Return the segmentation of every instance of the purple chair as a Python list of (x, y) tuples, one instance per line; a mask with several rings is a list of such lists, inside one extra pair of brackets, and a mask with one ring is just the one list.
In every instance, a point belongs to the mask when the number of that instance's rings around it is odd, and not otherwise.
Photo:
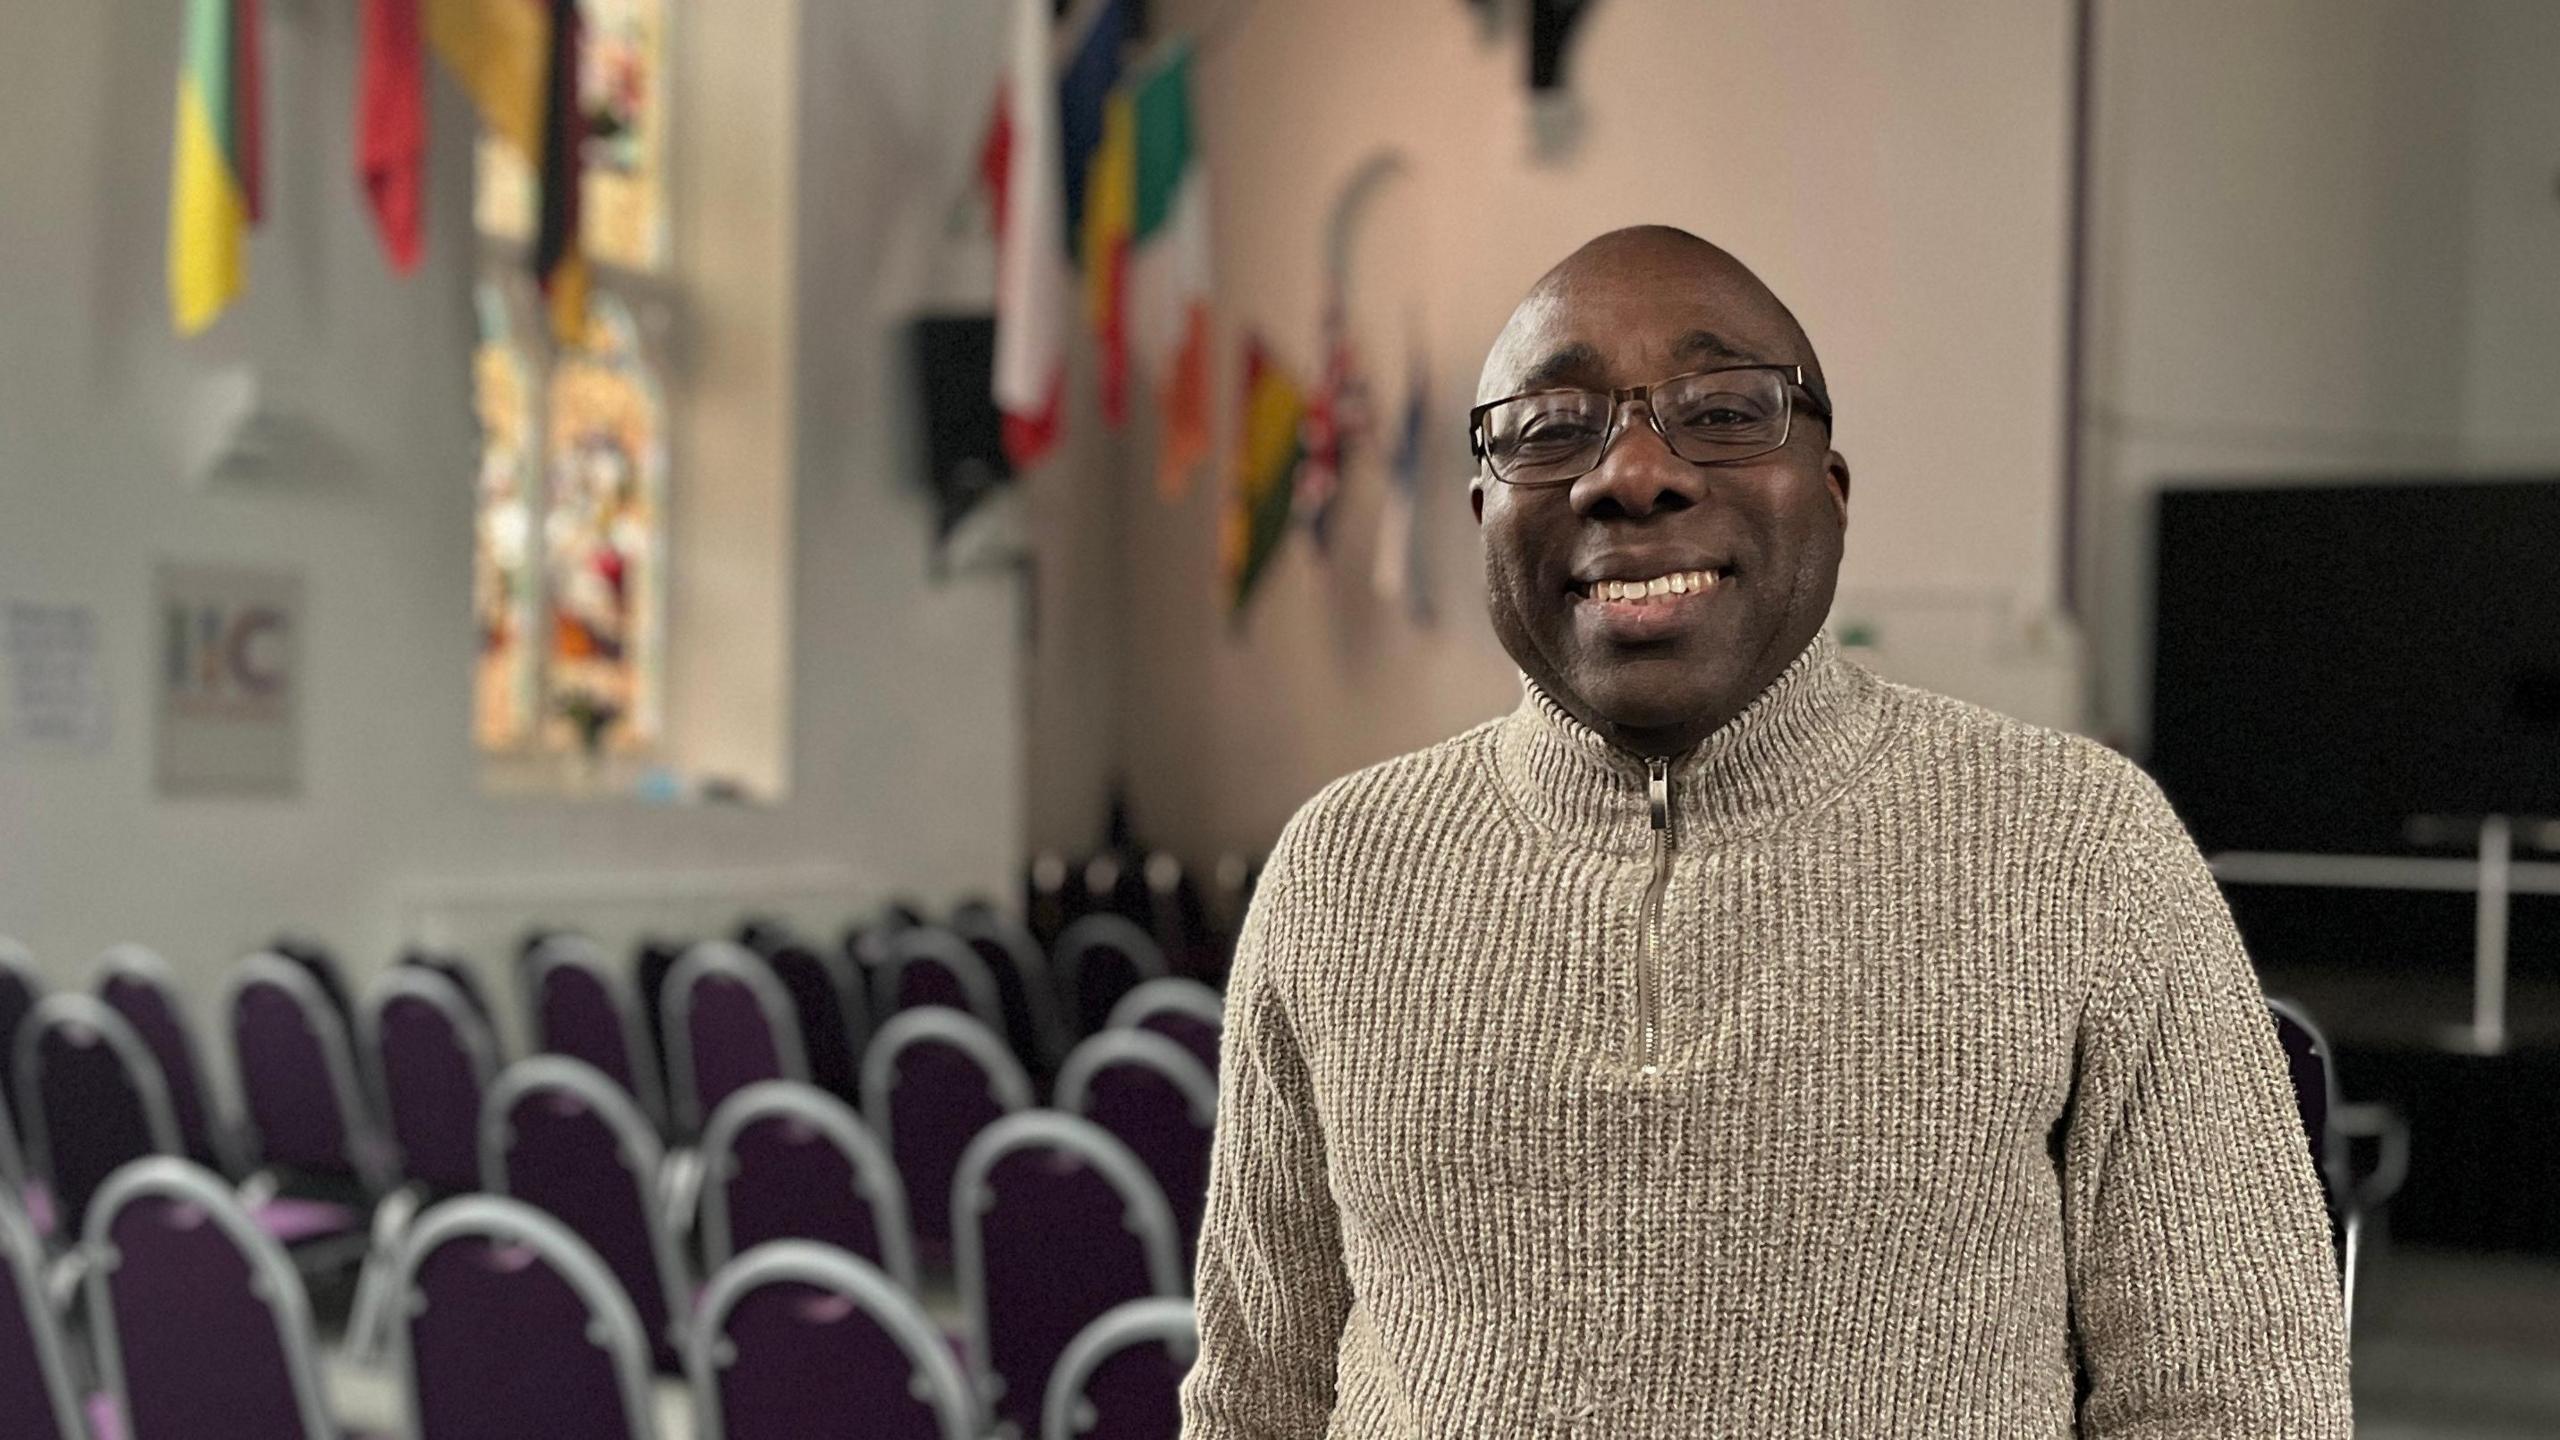
[(1070, 1054), (1059, 1075), (1053, 1103), (1057, 1109), (1092, 1120), (1129, 1147), (1147, 1167), (1171, 1206), (1188, 1274), (1206, 1201), (1217, 1098), (1216, 1081), (1191, 1053), (1162, 1036), (1142, 1030), (1118, 1028), (1091, 1037)]
[[(29, 952), (16, 941), (0, 935), (0, 1061), (15, 1054), (15, 1039), (19, 1026), (44, 993), (46, 988)], [(13, 1129), (22, 1126), (25, 1112), (18, 1105), (15, 1077), (6, 1063), (0, 1063), (0, 1106)]]
[(705, 941), (691, 948), (666, 979), (661, 1010), (666, 1037), (673, 1116), (680, 1135), (696, 1136), (710, 1113), (729, 1095), (753, 1083), (768, 1080), (808, 1081), (806, 1053), (789, 996), (769, 966), (747, 949), (727, 941)]
[(184, 1154), (203, 1167), (236, 1174), (240, 1166), (230, 1147), (228, 1129), (220, 1121), (180, 993), (168, 963), (155, 952), (137, 945), (119, 945), (104, 952), (95, 963), (93, 989), (100, 999), (124, 1018), (149, 1049), (161, 1072)]
[(1026, 1436), (1037, 1432), (1055, 1364), (1078, 1333), (1117, 1305), (1133, 1300), (1183, 1294), (1175, 1224), (1163, 1195), (1137, 1155), (1090, 1121), (1050, 1110), (1007, 1116), (972, 1141), (954, 1181), (952, 1226), (970, 1372), (995, 1419)]
[(649, 1388), (649, 1348), (626, 1295), (602, 1261), (561, 1223), (522, 1202), (478, 1195), (447, 1201), (421, 1215), (403, 1247), (398, 1288), (408, 1301), (397, 1347), (413, 1440), (654, 1440), (656, 1429)]
[[(2403, 1184), (2407, 1173), (2409, 1138), (2406, 1122), (2386, 1105), (2344, 1102), (2329, 1043), (2315, 1021), (2295, 1002), (2271, 997), (2266, 1002), (2292, 1081), (2311, 1156), (2320, 1175), (2340, 1267), (2345, 1323), (2352, 1338), (2365, 1229)], [(2370, 1175), (2358, 1177), (2351, 1146), (2359, 1137), (2377, 1143), (2376, 1163)]]
[(400, 966), (424, 969), (443, 977), (485, 1025), (494, 1029), (496, 1020), (480, 981), (467, 960), (458, 955), (418, 948), (405, 951), (398, 962)]
[(1035, 937), (1026, 927), (988, 911), (954, 917), (952, 931), (970, 947), (994, 979), (1004, 1017), (1004, 1033), (1017, 1054), (1030, 1067), (1044, 1074), (1053, 1068), (1067, 1047), (1056, 1009), (1056, 989)]
[(1106, 1029), (1112, 1008), (1127, 994), (1146, 981), (1165, 977), (1169, 974), (1161, 948), (1141, 927), (1121, 915), (1097, 912), (1074, 921), (1059, 938), (1054, 954), (1064, 1008), (1079, 1037)]
[(279, 1172), (290, 1184), (343, 1204), (365, 1203), (389, 1187), (388, 1151), (374, 1130), (341, 1014), (301, 964), (263, 952), (244, 959), (227, 982), (225, 1003), (242, 1111), (245, 1158), (252, 1167)]
[(89, 1440), (57, 1321), (48, 1300), (43, 1277), (45, 1257), (37, 1236), (12, 1204), (0, 1203), (0, 1434), (23, 1440)]
[(891, 940), (888, 958), (875, 980), (881, 991), (881, 1014), (894, 1014), (928, 1006), (943, 1006), (967, 1014), (999, 1035), (1005, 1034), (1006, 1022), (998, 983), (976, 951), (952, 932), (935, 926), (916, 926), (902, 932)]
[(820, 1440), (858, 1435), (867, 1440), (973, 1440), (984, 1432), (961, 1370), (930, 1320), (899, 1285), (867, 1262), (812, 1242), (783, 1240), (748, 1251), (713, 1278), (688, 1341), (688, 1364), (700, 1440)]
[(904, 1188), (883, 1144), (843, 1102), (814, 1088), (776, 1080), (747, 1087), (723, 1102), (706, 1127), (702, 1148), (701, 1230), (706, 1270), (717, 1271), (738, 1254), (770, 1241), (795, 1239), (821, 1242), (862, 1258), (912, 1291), (917, 1280)]
[(780, 940), (763, 957), (789, 997), (805, 1047), (811, 1082), (850, 1105), (858, 1101), (858, 1058), (868, 1033), (868, 1018), (861, 985), (851, 962), (840, 954), (826, 953), (795, 941)]
[(1116, 1440), (1180, 1440), (1179, 1388), (1197, 1355), (1197, 1330), (1191, 1302), (1180, 1299), (1149, 1299), (1129, 1302), (1113, 1309), (1080, 1331), (1056, 1364), (1045, 1400), (1041, 1440), (1077, 1440), (1091, 1434)]
[(1199, 982), (1181, 976), (1145, 982), (1128, 993), (1111, 1011), (1109, 1029), (1133, 1028), (1161, 1034), (1184, 1046), (1214, 1078), (1218, 1069), (1225, 1005), (1219, 993)]
[(479, 1131), (484, 1099), (498, 1069), (495, 1041), (481, 1012), (441, 972), (419, 965), (399, 965), (384, 972), (367, 994), (361, 1017), (365, 1035), (364, 1050), (401, 1176), (431, 1195), (442, 1197), (475, 1191), (480, 1183)]
[(243, 1211), (219, 1176), (176, 1157), (154, 1157), (120, 1169), (96, 1194), (85, 1230), (87, 1311), (107, 1389), (122, 1416), (126, 1440), (335, 1440), (313, 1358), (309, 1314), (302, 1284), (285, 1255)]
[(897, 1014), (883, 1026), (866, 1053), (863, 1085), (866, 1121), (884, 1143), (905, 1185), (908, 1213), (921, 1260), (931, 1267), (948, 1258), (951, 1184), (962, 1154), (978, 1134), (1005, 1116), (1031, 1107), (1034, 1094), (1022, 1067), (990, 1029), (957, 1010), (929, 1007)]
[(159, 1070), (142, 1039), (104, 1003), (84, 994), (60, 993), (42, 999), (20, 1027), (13, 1067), (28, 1116), (25, 1157), (32, 1175), (48, 1188), (63, 1231), (77, 1233), (97, 1190), (113, 1172), (144, 1156), (180, 1154), (179, 1140)]
[(657, 1053), (635, 994), (594, 943), (581, 935), (553, 935), (537, 946), (529, 962), (528, 1012), (532, 1015), (535, 1050), (585, 1062), (624, 1089), (654, 1126), (664, 1129), (667, 1115)]
[(520, 1061), (504, 1070), (488, 1097), (482, 1136), (483, 1189), (524, 1201), (558, 1220), (597, 1254), (625, 1291), (659, 1369), (677, 1371), (689, 1288), (672, 1232), (664, 1222), (660, 1194), (661, 1148), (654, 1133), (625, 1093), (595, 1069), (565, 1057), (545, 1056)]

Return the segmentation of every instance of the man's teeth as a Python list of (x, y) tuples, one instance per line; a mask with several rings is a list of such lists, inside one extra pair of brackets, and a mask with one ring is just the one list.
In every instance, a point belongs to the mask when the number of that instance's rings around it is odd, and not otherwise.
[(1590, 587), (1591, 598), (1606, 601), (1634, 601), (1663, 596), (1693, 593), (1705, 590), (1715, 583), (1716, 573), (1711, 570), (1691, 570), (1640, 581), (1595, 580)]

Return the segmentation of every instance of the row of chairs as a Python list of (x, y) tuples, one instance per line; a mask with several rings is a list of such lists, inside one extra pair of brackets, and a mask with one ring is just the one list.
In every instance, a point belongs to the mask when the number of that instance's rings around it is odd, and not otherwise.
[[(216, 1175), (181, 1159), (158, 1156), (121, 1168), (104, 1183), (70, 1268), (82, 1305), (56, 1306), (42, 1248), (14, 1208), (0, 1202), (0, 1425), (27, 1440), (339, 1440), (319, 1368), (312, 1315), (291, 1264)], [(1189, 1304), (1175, 1296), (1117, 1304), (1079, 1329), (1043, 1381), (1031, 1424), (995, 1414), (923, 1309), (871, 1264), (823, 1245), (784, 1240), (743, 1254), (713, 1276), (680, 1332), (696, 1435), (707, 1440), (808, 1440), (856, 1433), (881, 1440), (970, 1440), (987, 1435), (1173, 1437), (1178, 1431), (1178, 1385), (1197, 1348)], [(651, 1345), (625, 1291), (596, 1252), (553, 1216), (514, 1199), (471, 1195), (428, 1209), (408, 1231), (389, 1274), (401, 1302), (393, 1343), (408, 1436), (430, 1440), (655, 1440)]]

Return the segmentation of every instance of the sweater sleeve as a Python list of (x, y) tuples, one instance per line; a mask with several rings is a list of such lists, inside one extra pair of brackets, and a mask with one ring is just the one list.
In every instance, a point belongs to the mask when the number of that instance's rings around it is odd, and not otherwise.
[(1293, 927), (1283, 919), (1292, 883), (1286, 836), (1270, 864), (1246, 921), (1228, 986), (1220, 1068), (1220, 1105), (1193, 1293), (1201, 1346), (1180, 1396), (1183, 1440), (1318, 1440), (1327, 1430), (1335, 1399), (1335, 1358), (1350, 1303), (1337, 1216), (1329, 1188), (1325, 1146), (1306, 1063), (1273, 973), (1294, 948)]
[(2192, 841), (2153, 789), (2150, 820), (2121, 855), (2118, 898), (2102, 932), (2115, 938), (2081, 1020), (2080, 1064), (2063, 1151), (2067, 1257), (2073, 1324), (2084, 1388), (2079, 1434), (2092, 1440), (2345, 1440), (2351, 1433), (2342, 1294), (2323, 1201), (2287, 1073), (2260, 988), (2220, 892)]

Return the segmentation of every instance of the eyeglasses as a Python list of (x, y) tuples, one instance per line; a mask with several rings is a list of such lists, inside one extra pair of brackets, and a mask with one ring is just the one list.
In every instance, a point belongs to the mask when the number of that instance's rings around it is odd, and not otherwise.
[(1650, 424), (1674, 455), (1698, 465), (1737, 463), (1768, 454), (1787, 444), (1800, 390), (1803, 412), (1829, 425), (1832, 411), (1807, 387), (1802, 365), (1748, 365), (1686, 373), (1648, 385), (1609, 390), (1559, 389), (1508, 397), (1474, 407), (1470, 413), (1470, 449), (1498, 480), (1524, 489), (1568, 484), (1595, 469), (1619, 434), (1619, 408), (1629, 400), (1643, 401)]

